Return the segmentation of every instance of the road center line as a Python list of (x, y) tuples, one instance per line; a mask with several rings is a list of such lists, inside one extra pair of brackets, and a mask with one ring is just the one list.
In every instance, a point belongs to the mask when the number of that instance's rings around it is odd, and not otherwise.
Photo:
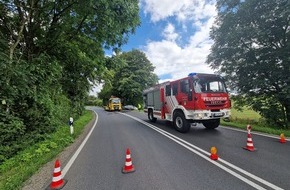
[[(123, 113), (119, 113), (121, 114), (131, 118), (147, 126), (165, 136), (184, 147), (194, 153), (208, 161), (234, 176), (248, 184), (257, 189), (265, 189), (265, 188), (250, 180), (242, 176), (234, 171), (229, 169), (232, 168), (241, 173), (261, 183), (273, 189), (279, 190), (283, 189), (265, 180), (246, 171), (220, 158), (219, 159), (218, 161), (224, 164), (225, 165), (220, 164), (216, 161), (211, 160), (209, 157), (210, 153), (188, 142), (161, 129), (157, 128), (157, 127), (142, 120), (133, 116)], [(231, 167), (228, 168), (224, 166), (224, 165)]]

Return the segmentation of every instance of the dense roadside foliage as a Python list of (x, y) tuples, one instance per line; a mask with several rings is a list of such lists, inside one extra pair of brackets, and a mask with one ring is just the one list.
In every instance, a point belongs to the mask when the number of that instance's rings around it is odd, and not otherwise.
[(74, 122), (74, 134), (71, 136), (69, 128), (66, 124), (61, 126), (52, 134), (45, 140), (34, 144), (25, 149), (26, 150), (21, 151), (15, 156), (7, 160), (2, 164), (0, 166), (0, 190), (14, 190), (21, 189), (22, 184), (33, 174), (37, 171), (45, 164), (50, 161), (54, 158), (68, 146), (74, 142), (84, 130), (86, 126), (88, 127), (92, 127), (90, 125), (86, 125), (93, 119), (93, 112), (86, 110), (80, 118)]
[(272, 124), (281, 128), (290, 128), (290, 4), (289, 0), (246, 0), (244, 1), (230, 0), (217, 1), (218, 16), (211, 31), (211, 36), (214, 41), (212, 48), (207, 61), (212, 68), (216, 69), (222, 74), (226, 76), (231, 88), (237, 90), (239, 95), (235, 100), (237, 105), (248, 105), (266, 119), (270, 125)]
[(86, 105), (89, 106), (97, 106), (102, 107), (103, 105), (103, 104), (102, 100), (95, 96), (91, 95), (87, 98), (89, 99), (86, 101)]
[(37, 1), (33, 0), (23, 1), (2, 0), (0, 4), (0, 100), (0, 164), (6, 159), (11, 157), (16, 153), (36, 142), (43, 140), (61, 124), (67, 123), (68, 118), (72, 116), (76, 119), (83, 113), (90, 89), (92, 85), (102, 80), (102, 74), (105, 68), (104, 48), (118, 48), (127, 41), (128, 36), (134, 32), (139, 23), (139, 9), (137, 0), (59, 0), (49, 1), (41, 0)]
[[(107, 62), (106, 62), (108, 70), (106, 72), (106, 77), (104, 85), (102, 90), (99, 94), (99, 98), (103, 99), (104, 103), (112, 95), (120, 97), (122, 100), (123, 104), (128, 105), (130, 104), (135, 106), (139, 104), (143, 106), (142, 94), (143, 90), (157, 83), (158, 79), (157, 75), (153, 73), (154, 67), (150, 61), (149, 61), (144, 53), (138, 50), (134, 50), (122, 53), (107, 59)], [(114, 65), (118, 65), (117, 67)]]

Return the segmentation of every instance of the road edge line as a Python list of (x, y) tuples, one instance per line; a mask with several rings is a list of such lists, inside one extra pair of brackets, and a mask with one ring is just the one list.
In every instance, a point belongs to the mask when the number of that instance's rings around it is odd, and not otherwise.
[(95, 112), (97, 111), (91, 110), (92, 111), (95, 113), (96, 117), (95, 121), (93, 125), (93, 126), (90, 131), (87, 135), (86, 137), (77, 150), (73, 155), (66, 165), (62, 171), (62, 176), (64, 177), (72, 165), (82, 149), (86, 143), (95, 127), (96, 127), (96, 125), (98, 121), (98, 114)]

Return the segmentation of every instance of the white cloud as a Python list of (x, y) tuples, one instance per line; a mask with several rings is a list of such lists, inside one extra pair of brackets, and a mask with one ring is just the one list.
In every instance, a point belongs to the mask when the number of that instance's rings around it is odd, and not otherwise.
[(187, 76), (190, 72), (213, 73), (213, 71), (204, 63), (206, 58), (209, 51), (210, 45), (204, 44), (200, 47), (188, 46), (184, 48), (179, 47), (176, 43), (166, 40), (158, 42), (150, 42), (146, 48), (146, 54), (148, 58), (153, 64), (156, 68), (155, 69), (155, 73), (159, 75), (171, 74), (173, 79), (181, 78)]
[[(158, 41), (148, 41), (145, 50), (146, 55), (156, 68), (154, 72), (160, 76), (166, 74), (171, 74), (173, 79), (181, 78), (187, 76), (190, 72), (213, 73), (213, 70), (205, 63), (207, 55), (209, 54), (211, 46), (213, 42), (209, 37), (209, 32), (214, 20), (216, 14), (215, 5), (215, 1), (207, 1), (207, 3), (203, 0), (182, 0), (178, 1), (168, 0), (159, 0), (158, 2), (155, 0), (143, 0), (144, 4), (144, 11), (151, 16), (151, 20), (156, 23), (159, 21), (174, 17), (178, 22), (171, 22), (164, 29), (162, 35), (165, 38)], [(191, 37), (188, 41), (184, 41), (181, 36), (175, 31), (181, 22), (181, 31)], [(179, 45), (176, 41), (180, 39), (183, 40), (183, 46)], [(190, 31), (190, 28), (195, 28), (195, 30)]]
[(175, 28), (174, 28), (173, 24), (169, 23), (163, 32), (163, 36), (166, 37), (164, 38), (170, 41), (174, 41), (178, 38), (178, 34), (175, 32)]
[(192, 0), (177, 0), (179, 1), (173, 0), (143, 0), (144, 4), (144, 9), (145, 13), (147, 13), (151, 15), (151, 20), (154, 22), (156, 22), (167, 17), (176, 15), (176, 13), (183, 9), (184, 6), (189, 6), (187, 5), (191, 4)]
[(141, 6), (143, 6), (144, 12), (151, 15), (151, 19), (154, 23), (155, 22), (165, 19), (172, 16), (176, 17), (179, 21), (193, 20), (197, 20), (208, 17), (211, 17), (215, 15), (215, 0), (177, 0), (179, 1), (173, 0), (142, 0)]
[(211, 41), (209, 35), (210, 29), (214, 21), (214, 19), (213, 17), (204, 22), (205, 23), (198, 22), (195, 24), (199, 26), (199, 30), (193, 34), (190, 38), (190, 40), (189, 44), (194, 47), (208, 44), (212, 44), (212, 39)]

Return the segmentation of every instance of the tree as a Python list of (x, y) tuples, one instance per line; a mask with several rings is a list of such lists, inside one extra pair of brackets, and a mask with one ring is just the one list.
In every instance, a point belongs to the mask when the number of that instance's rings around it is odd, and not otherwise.
[(237, 0), (221, 0), (217, 4), (218, 15), (210, 35), (214, 42), (210, 53), (206, 62), (213, 68), (219, 70), (220, 73), (224, 74), (230, 83), (230, 87), (238, 90), (239, 94), (244, 98), (237, 103), (245, 102), (262, 115), (265, 119), (281, 126), (290, 127), (290, 44), (290, 4), (288, 0), (247, 0), (243, 1)]
[(107, 81), (106, 82), (102, 91), (101, 90), (101, 95), (108, 91), (108, 83), (112, 84), (110, 91), (112, 93), (106, 95), (113, 95), (117, 96), (121, 98), (124, 104), (131, 104), (133, 105), (142, 104), (143, 101), (142, 96), (142, 91), (146, 88), (157, 83), (158, 79), (157, 75), (153, 73), (154, 67), (150, 61), (149, 61), (144, 53), (136, 49), (131, 51), (122, 53), (112, 57), (111, 60), (113, 62), (119, 61), (119, 67), (114, 68), (110, 67), (114, 70), (114, 75), (112, 79)]
[(113, 96), (115, 95), (113, 91), (113, 80), (115, 75), (117, 71), (123, 67), (124, 67), (124, 60), (121, 59), (120, 56), (115, 56), (111, 57), (106, 57), (105, 62), (105, 67), (102, 73), (103, 86), (101, 92), (98, 93), (98, 97), (103, 100), (103, 105), (107, 105), (108, 103), (109, 98), (113, 95)]
[[(47, 134), (52, 132), (61, 123), (66, 123), (68, 116), (74, 115), (75, 119), (82, 113), (91, 85), (102, 80), (102, 73), (105, 68), (104, 48), (118, 48), (126, 42), (130, 34), (134, 32), (136, 28), (140, 23), (138, 1), (134, 0), (53, 0), (46, 1), (40, 0), (29, 0), (25, 1), (15, 0), (2, 0), (0, 4), (0, 62), (1, 66), (0, 73), (0, 140), (0, 152), (9, 157), (26, 145), (43, 139)], [(0, 164), (3, 159), (0, 154)]]

